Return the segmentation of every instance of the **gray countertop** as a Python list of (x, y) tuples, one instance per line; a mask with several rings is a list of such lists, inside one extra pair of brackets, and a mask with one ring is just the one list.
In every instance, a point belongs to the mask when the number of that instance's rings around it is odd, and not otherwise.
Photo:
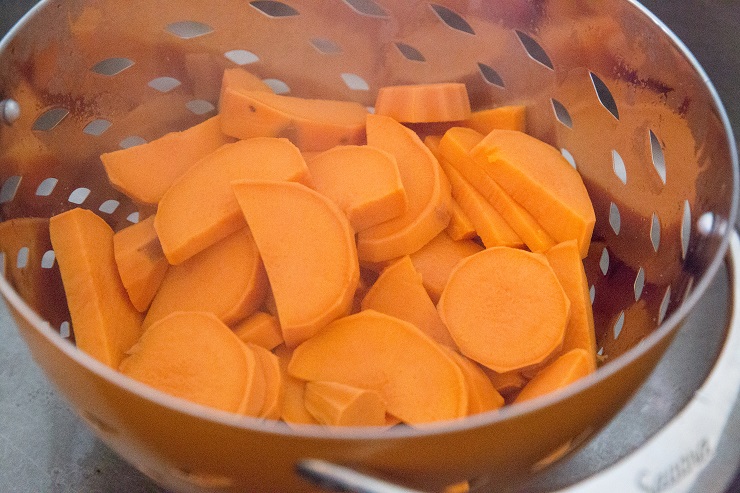
[[(162, 491), (124, 462), (94, 437), (53, 390), (32, 360), (3, 304), (0, 308), (0, 493), (51, 492), (157, 492)], [(710, 76), (726, 106), (734, 126), (736, 135), (740, 135), (740, 36), (740, 1), (682, 0), (678, 1), (644, 0), (644, 4), (666, 23), (691, 49)], [(30, 0), (2, 0), (0, 10), (0, 33), (6, 32), (36, 1)], [(716, 291), (728, 289), (720, 283), (706, 297), (694, 317), (709, 317), (724, 310), (725, 297)], [(740, 483), (736, 482), (733, 491), (740, 491)], [(681, 337), (697, 337), (689, 333)]]

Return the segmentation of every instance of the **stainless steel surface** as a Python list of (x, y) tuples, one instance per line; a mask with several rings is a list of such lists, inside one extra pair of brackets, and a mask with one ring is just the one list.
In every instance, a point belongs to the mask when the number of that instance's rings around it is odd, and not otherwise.
[[(0, 422), (0, 489), (6, 491), (158, 491), (155, 487), (93, 439), (49, 389), (19, 342), (11, 323), (3, 323), (0, 335), (4, 343), (0, 352), (0, 362), (3, 379), (0, 385), (0, 410), (4, 419)], [(713, 297), (726, 289), (726, 278), (714, 282), (711, 292), (700, 303), (679, 335), (678, 340), (654, 376), (665, 380), (652, 380), (645, 386), (658, 394), (644, 396), (651, 405), (650, 414), (642, 417), (641, 427), (627, 426), (633, 434), (620, 442), (620, 447), (628, 449), (642, 442), (646, 435), (640, 433), (654, 431), (683, 405), (709, 369), (724, 334), (723, 316), (726, 300)], [(603, 462), (614, 460), (617, 456), (610, 442), (593, 442), (591, 454), (582, 459), (588, 462), (598, 457)], [(740, 51), (718, 44), (716, 36), (712, 41), (714, 49), (727, 50), (724, 69)], [(729, 13), (724, 19), (731, 22), (735, 11), (732, 1), (714, 9), (727, 8)], [(686, 355), (676, 354), (690, 342), (695, 345)], [(653, 406), (657, 402), (662, 413), (657, 413)], [(681, 9), (676, 8), (673, 14), (682, 15)], [(626, 416), (625, 421), (632, 422), (636, 418)], [(706, 7), (704, 16), (714, 11)], [(731, 114), (738, 115), (735, 109), (731, 106)]]

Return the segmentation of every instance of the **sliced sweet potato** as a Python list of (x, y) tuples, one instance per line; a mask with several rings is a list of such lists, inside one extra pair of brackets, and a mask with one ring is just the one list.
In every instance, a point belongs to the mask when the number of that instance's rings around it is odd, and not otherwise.
[(148, 327), (157, 321), (176, 311), (194, 311), (211, 312), (228, 325), (240, 320), (252, 314), (264, 300), (268, 285), (267, 276), (253, 237), (249, 229), (245, 227), (178, 266), (170, 266), (144, 320), (144, 327)]
[(521, 390), (514, 402), (518, 403), (551, 393), (567, 386), (581, 378), (593, 372), (593, 357), (587, 350), (576, 348), (565, 353), (537, 373)]
[(592, 307), (590, 300), (589, 286), (584, 267), (577, 244), (575, 240), (570, 240), (550, 248), (545, 255), (570, 301), (571, 310), (569, 322), (566, 329), (561, 351), (565, 353), (575, 348), (581, 348), (591, 355), (594, 371), (596, 367), (596, 340)]
[(427, 84), (418, 84), (381, 87), (378, 92), (375, 104), (375, 114), (388, 116), (400, 122), (418, 123), (423, 122), (439, 122), (465, 120), (471, 116), (470, 102), (465, 84), (461, 83), (431, 83)]
[(523, 240), (511, 227), (504, 217), (486, 200), (484, 196), (453, 167), (445, 159), (439, 162), (452, 185), (453, 197), (473, 223), (477, 234), (486, 247), (502, 246), (519, 247), (525, 246)]
[(245, 400), (245, 390), (248, 386), (251, 375), (256, 371), (255, 360), (249, 364), (242, 344), (226, 325), (211, 314), (198, 312), (178, 312), (166, 317), (146, 330), (129, 354), (120, 364), (120, 371), (130, 377), (164, 392), (199, 404), (234, 413), (242, 411)]
[(251, 343), (269, 350), (273, 349), (284, 342), (279, 322), (276, 317), (268, 313), (258, 311), (235, 325), (233, 329), (236, 335), (245, 343)]
[(166, 274), (169, 265), (160, 245), (154, 226), (154, 215), (149, 217), (137, 223), (118, 231), (113, 238), (114, 256), (120, 277), (132, 303), (139, 312), (145, 312), (148, 308)]
[(232, 184), (236, 197), (254, 237), (265, 266), (275, 300), (284, 340), (289, 347), (294, 347), (310, 337), (330, 322), (349, 313), (359, 281), (359, 267), (353, 232), (348, 221), (340, 209), (326, 197), (303, 185), (291, 182), (239, 181)]
[(304, 396), (305, 406), (308, 411), (319, 423), (332, 426), (386, 426), (385, 402), (378, 391), (359, 388), (335, 382), (310, 381), (306, 383)]
[(228, 90), (233, 90), (238, 92), (257, 91), (273, 92), (270, 86), (268, 85), (255, 75), (240, 67), (226, 68), (223, 73), (221, 88), (219, 98), (219, 107), (224, 94)]
[(257, 352), (252, 345), (247, 345), (241, 344), (247, 362), (247, 366), (250, 370), (247, 375), (246, 383), (243, 392), (243, 398), (237, 410), (238, 414), (257, 417), (266, 405), (266, 398), (268, 390), (267, 383), (267, 376), (261, 360)]
[(406, 210), (407, 200), (395, 157), (387, 152), (370, 146), (337, 146), (314, 157), (307, 162), (313, 183), (313, 188), (333, 200), (346, 214), (355, 232), (361, 231), (401, 215)]
[(440, 146), (442, 138), (438, 136), (428, 136), (424, 142), (437, 159), (440, 166), (449, 183), (453, 201), (457, 203), (473, 225), (476, 234), (486, 247), (499, 246), (506, 246), (519, 247), (523, 246), (523, 242), (516, 232), (511, 228), (506, 220), (491, 203), (448, 162), (441, 152)]
[(460, 261), (467, 257), (484, 250), (479, 244), (470, 240), (452, 240), (447, 233), (443, 232), (434, 238), (418, 251), (409, 256), (416, 270), (421, 274), (423, 284), (433, 302), (437, 303), (453, 269)]
[(403, 256), (414, 252), (447, 227), (450, 219), (449, 206), (450, 198), (443, 186), (442, 173), (436, 160), (429, 150), (413, 132), (391, 118), (380, 115), (367, 115), (367, 132), (368, 144), (382, 149), (395, 156), (403, 185), (406, 193), (408, 206), (402, 215), (358, 233), (357, 244), (359, 258), (364, 261), (379, 262)]
[(504, 405), (504, 399), (494, 387), (489, 379), (482, 369), (475, 363), (455, 350), (445, 346), (444, 348), (447, 353), (458, 365), (462, 371), (468, 386), (468, 415), (472, 415), (497, 409)]
[(403, 123), (416, 132), (422, 140), (429, 136), (443, 135), (447, 131), (454, 127), (462, 127), (474, 130), (484, 135), (495, 129), (505, 129), (526, 132), (526, 107), (522, 105), (510, 105), (472, 111), (469, 117), (463, 120), (421, 123)]
[(410, 323), (372, 310), (365, 310), (360, 313), (339, 319), (296, 348), (288, 366), (289, 374), (307, 381), (331, 381), (380, 392), (386, 403), (388, 412), (410, 425), (458, 418), (466, 415), (468, 399), (467, 383), (459, 367), (438, 344)]
[(558, 243), (576, 238), (582, 258), (586, 256), (595, 222), (594, 209), (581, 177), (556, 148), (540, 140), (521, 132), (509, 130), (492, 130), (470, 153), (479, 162), (486, 162), (485, 170), (508, 195), (529, 212), (548, 234)]
[(450, 211), (451, 217), (450, 223), (446, 229), (447, 234), (454, 240), (474, 239), (477, 235), (475, 227), (470, 219), (465, 212), (453, 198)]
[[(451, 238), (458, 240), (475, 238), (478, 234), (475, 230), (475, 226), (466, 213), (452, 195), (452, 183), (442, 167), (440, 165), (440, 171), (442, 175), (443, 190), (448, 190), (450, 197), (449, 203), (450, 217), (450, 221), (446, 229)], [(424, 139), (424, 144), (427, 146), (439, 163), (441, 156), (439, 152), (439, 143), (442, 139), (441, 135), (433, 134), (435, 135), (427, 135)]]
[(116, 188), (137, 202), (148, 204), (156, 204), (175, 181), (188, 169), (199, 160), (223, 145), (234, 140), (222, 133), (220, 117), (216, 116), (181, 132), (171, 133), (145, 144), (103, 154), (101, 158), (111, 184)]
[(283, 394), (282, 374), (278, 357), (269, 350), (255, 344), (247, 343), (246, 345), (254, 354), (257, 359), (257, 364), (260, 368), (265, 382), (265, 388), (263, 404), (254, 415), (260, 417), (270, 419), (279, 419), (281, 413)]
[(434, 340), (449, 347), (455, 347), (455, 343), (441, 319), (434, 304), (423, 286), (422, 277), (416, 270), (413, 264), (407, 255), (386, 267), (364, 297), (361, 303), (362, 310), (371, 309), (412, 323)]
[(282, 398), (280, 418), (289, 425), (314, 424), (320, 424), (306, 409), (304, 400), (306, 383), (305, 381), (294, 377), (288, 373), (287, 367), (292, 356), (293, 351), (283, 344), (275, 348), (274, 353), (278, 358), (281, 370), (282, 378)]
[(264, 91), (239, 91), (227, 88), (222, 95), (220, 114), (222, 118), (222, 129), (225, 134), (241, 139), (263, 136), (272, 137), (287, 137), (303, 151), (322, 151), (338, 145), (362, 144), (365, 136), (365, 118), (367, 114), (366, 108), (359, 103), (351, 102), (300, 98), (275, 94)]
[(232, 233), (244, 227), (245, 222), (230, 185), (232, 181), (241, 179), (298, 181), (310, 185), (309, 171), (298, 149), (286, 139), (263, 138), (244, 140), (223, 146), (201, 160), (188, 170), (162, 197), (155, 218), (155, 227), (165, 254), (169, 262), (174, 265), (179, 264)]
[(481, 142), (484, 136), (474, 130), (461, 127), (453, 127), (444, 134), (439, 143), (439, 151), (441, 158), (454, 167), (501, 215), (532, 252), (543, 252), (555, 244), (554, 240), (548, 235), (531, 214), (511, 198), (485, 171), (487, 164), (476, 161), (471, 154), (472, 149)]
[(50, 238), (59, 266), (68, 304), (77, 347), (94, 358), (116, 369), (126, 353), (141, 336), (141, 315), (133, 306), (120, 279), (113, 252), (113, 231), (104, 220), (89, 210), (76, 208), (53, 217), (49, 221)]
[(561, 346), (569, 316), (570, 303), (555, 274), (543, 255), (506, 247), (492, 247), (462, 260), (453, 271), (439, 301), (438, 308), (441, 316), (461, 352), (473, 360), (497, 372), (504, 372), (527, 367), (540, 363)]
[(473, 129), (484, 135), (495, 129), (504, 129), (522, 131), (526, 131), (526, 107), (522, 105), (509, 105), (475, 111), (471, 113), (471, 116), (460, 122), (461, 126)]

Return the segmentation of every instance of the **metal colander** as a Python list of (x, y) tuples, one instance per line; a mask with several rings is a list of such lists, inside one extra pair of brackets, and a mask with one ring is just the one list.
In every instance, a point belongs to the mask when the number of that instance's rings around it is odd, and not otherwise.
[(441, 81), (464, 81), (475, 109), (508, 104), (526, 104), (528, 132), (556, 146), (582, 175), (598, 215), (592, 246), (586, 264), (603, 367), (559, 394), (451, 423), (388, 430), (300, 428), (217, 412), (164, 395), (120, 375), (75, 349), (63, 292), (44, 220), (8, 230), (1, 239), (7, 272), (0, 288), (36, 361), (77, 412), (108, 445), (158, 483), (174, 491), (303, 491), (312, 487), (295, 474), (295, 465), (314, 458), (387, 477), (398, 483), (435, 491), (467, 479), (473, 488), (506, 490), (541, 467), (554, 450), (571, 450), (608, 422), (650, 373), (682, 321), (720, 266), (734, 222), (737, 197), (737, 157), (727, 118), (715, 92), (691, 55), (658, 21), (634, 2), (607, 0), (328, 0), (225, 0), (221, 2), (158, 0), (44, 1), (20, 22), (0, 46), (0, 212), (2, 219), (47, 217), (74, 207), (91, 208), (118, 230), (154, 212), (132, 202), (109, 185), (98, 155), (152, 140), (170, 131), (181, 130), (216, 114), (222, 70), (240, 65), (264, 79), (276, 93), (357, 101), (371, 108), (380, 86)]

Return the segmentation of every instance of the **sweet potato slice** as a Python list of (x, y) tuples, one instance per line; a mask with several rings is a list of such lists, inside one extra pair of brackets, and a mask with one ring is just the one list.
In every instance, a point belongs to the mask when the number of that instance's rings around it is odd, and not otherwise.
[(281, 370), (282, 378), (282, 399), (280, 417), (283, 421), (290, 425), (313, 424), (319, 424), (319, 422), (310, 414), (306, 408), (304, 399), (306, 382), (289, 374), (287, 368), (293, 353), (292, 350), (283, 344), (274, 349), (274, 353), (278, 358)]
[(526, 131), (526, 107), (521, 105), (509, 105), (475, 111), (471, 113), (470, 117), (460, 122), (460, 125), (477, 131), (484, 135), (495, 129), (502, 129), (515, 130), (523, 132)]
[(524, 386), (514, 402), (518, 403), (551, 393), (567, 386), (594, 371), (592, 354), (585, 350), (577, 348), (565, 353), (540, 371)]
[(245, 227), (178, 266), (170, 266), (144, 320), (144, 327), (148, 327), (157, 321), (176, 311), (196, 311), (211, 312), (228, 325), (240, 320), (252, 314), (263, 302), (268, 286), (267, 276), (253, 237), (249, 229)]
[(372, 310), (365, 311), (337, 320), (296, 348), (288, 366), (289, 374), (307, 381), (331, 381), (380, 392), (386, 403), (388, 412), (410, 425), (458, 418), (467, 414), (468, 388), (461, 370), (439, 345), (412, 324)]
[(268, 138), (254, 138), (226, 145), (202, 159), (187, 171), (165, 194), (159, 204), (155, 219), (155, 227), (165, 254), (169, 262), (174, 265), (181, 263), (204, 249), (245, 226), (244, 218), (231, 189), (231, 182), (240, 179), (271, 180), (286, 180), (310, 184), (309, 171), (298, 149), (286, 139)]
[(280, 325), (278, 319), (272, 315), (261, 311), (258, 311), (235, 325), (233, 329), (236, 335), (245, 343), (251, 343), (269, 350), (273, 349), (284, 342), (282, 336)]
[(52, 217), (49, 221), (50, 238), (59, 266), (68, 304), (77, 347), (94, 358), (111, 367), (117, 368), (125, 353), (134, 345), (141, 335), (141, 315), (133, 306), (120, 279), (113, 252), (113, 231), (104, 220), (89, 210), (77, 208)]
[(555, 274), (543, 255), (506, 247), (492, 247), (462, 260), (452, 272), (438, 304), (440, 314), (461, 352), (473, 360), (497, 372), (504, 372), (527, 367), (540, 363), (561, 346), (569, 316), (570, 303)]
[(532, 252), (543, 252), (555, 244), (554, 240), (547, 234), (534, 217), (508, 195), (485, 171), (487, 164), (476, 161), (470, 153), (474, 147), (480, 143), (484, 136), (474, 130), (461, 127), (453, 127), (444, 134), (439, 143), (439, 151), (441, 158), (454, 167), (501, 215)]
[(337, 145), (363, 144), (367, 109), (359, 103), (342, 101), (307, 99), (275, 94), (263, 91), (238, 91), (226, 88), (221, 101), (222, 130), (225, 134), (241, 139), (263, 136), (272, 137), (287, 137), (303, 151), (325, 151)]
[(440, 152), (441, 136), (428, 136), (424, 142), (437, 159), (444, 174), (448, 180), (453, 198), (472, 223), (476, 233), (487, 247), (498, 246), (509, 246), (518, 247), (523, 246), (522, 240), (510, 226), (501, 214), (487, 201), (485, 197), (452, 166)]
[(379, 262), (400, 257), (414, 252), (447, 227), (450, 219), (449, 207), (450, 197), (443, 186), (442, 173), (435, 158), (424, 144), (413, 132), (389, 117), (378, 115), (367, 115), (367, 132), (368, 144), (382, 149), (395, 156), (403, 185), (406, 193), (408, 206), (402, 215), (358, 233), (357, 244), (359, 258), (365, 261)]
[(265, 406), (267, 391), (267, 380), (262, 363), (258, 355), (253, 346), (241, 344), (247, 362), (247, 366), (250, 370), (248, 373), (246, 383), (243, 392), (243, 398), (237, 410), (238, 414), (257, 417)]
[(335, 382), (311, 381), (306, 383), (304, 399), (306, 409), (321, 424), (332, 426), (386, 426), (385, 402), (378, 391), (363, 389)]
[(497, 409), (504, 405), (504, 399), (495, 388), (483, 370), (475, 363), (453, 349), (445, 346), (444, 348), (446, 352), (458, 365), (462, 371), (468, 386), (468, 415), (472, 415)]
[(589, 286), (584, 267), (577, 244), (575, 240), (569, 240), (553, 247), (547, 251), (545, 255), (570, 301), (571, 305), (570, 319), (566, 329), (561, 351), (565, 353), (575, 348), (582, 348), (591, 355), (595, 370), (596, 367), (596, 340), (592, 307), (590, 300)]
[(282, 374), (278, 357), (266, 348), (251, 343), (247, 343), (247, 347), (252, 351), (257, 359), (257, 364), (261, 369), (265, 383), (265, 387), (263, 404), (254, 415), (260, 417), (270, 419), (279, 419), (281, 414), (283, 390), (282, 379)]
[(506, 220), (491, 203), (487, 201), (485, 197), (452, 166), (445, 159), (439, 161), (442, 168), (450, 181), (452, 189), (452, 195), (473, 224), (477, 234), (486, 247), (502, 246), (517, 247), (523, 247), (524, 243), (520, 236), (514, 231)]
[(471, 114), (470, 102), (465, 84), (461, 83), (430, 83), (428, 84), (418, 84), (381, 87), (378, 91), (375, 106), (375, 114), (389, 116), (397, 121), (411, 123), (457, 121), (469, 118)]
[(416, 270), (421, 274), (423, 284), (433, 302), (437, 303), (453, 269), (460, 261), (467, 257), (484, 250), (479, 244), (470, 240), (452, 240), (447, 233), (443, 232), (434, 238), (418, 251), (409, 256)]
[(387, 152), (370, 146), (337, 146), (314, 157), (307, 162), (315, 190), (332, 199), (346, 214), (355, 232), (361, 231), (401, 215), (406, 210), (407, 202), (406, 197), (395, 157)]
[(540, 140), (521, 132), (509, 130), (492, 130), (470, 153), (476, 160), (488, 162), (484, 169), (507, 194), (529, 212), (548, 234), (558, 243), (576, 238), (582, 258), (586, 256), (594, 227), (595, 217), (593, 206), (581, 177), (556, 148)]
[(154, 216), (150, 216), (136, 224), (127, 227), (115, 233), (113, 238), (114, 256), (120, 277), (132, 303), (137, 310), (142, 313), (146, 311), (155, 295), (167, 271), (169, 265), (161, 248), (154, 226)]
[(407, 255), (386, 267), (364, 297), (361, 303), (362, 310), (371, 309), (412, 323), (434, 340), (449, 347), (455, 347), (455, 343), (441, 319), (433, 303), (423, 285), (421, 276), (416, 270), (413, 264)]
[(249, 364), (242, 344), (226, 325), (211, 314), (198, 312), (178, 312), (166, 317), (146, 330), (137, 343), (129, 352), (129, 356), (120, 363), (120, 371), (130, 377), (164, 392), (199, 404), (234, 413), (239, 412), (245, 400), (245, 391), (252, 373), (256, 371), (256, 359)]
[(239, 67), (228, 68), (223, 71), (222, 81), (219, 99), (219, 107), (224, 94), (228, 90), (233, 90), (237, 92), (258, 91), (273, 92), (270, 86), (268, 85), (255, 75)]
[(254, 237), (265, 266), (275, 300), (284, 339), (288, 347), (294, 347), (310, 337), (330, 322), (349, 313), (359, 281), (359, 267), (353, 232), (347, 219), (338, 207), (326, 197), (303, 185), (291, 182), (239, 181), (232, 184), (236, 197)]
[(451, 215), (451, 219), (449, 224), (446, 229), (447, 234), (454, 240), (474, 239), (477, 235), (475, 227), (470, 219), (465, 212), (453, 198), (450, 211)]
[(175, 181), (188, 169), (199, 160), (223, 145), (234, 140), (222, 133), (220, 117), (216, 116), (181, 132), (171, 133), (145, 144), (103, 154), (101, 158), (111, 184), (116, 188), (137, 202), (148, 204), (156, 204)]

